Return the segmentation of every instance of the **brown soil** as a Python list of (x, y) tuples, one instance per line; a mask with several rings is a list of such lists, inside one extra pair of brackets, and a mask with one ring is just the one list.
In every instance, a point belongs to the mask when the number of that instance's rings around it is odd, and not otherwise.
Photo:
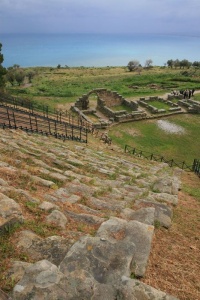
[[(181, 300), (200, 300), (200, 252), (200, 199), (192, 197), (187, 193), (183, 191), (179, 191), (179, 201), (178, 205), (174, 210), (174, 215), (173, 224), (170, 229), (166, 230), (162, 229), (156, 229), (150, 258), (145, 278), (143, 281), (147, 284), (175, 296)], [(200, 189), (200, 181), (199, 177), (192, 173), (188, 173), (184, 172), (182, 176), (182, 185), (187, 186), (191, 188)]]

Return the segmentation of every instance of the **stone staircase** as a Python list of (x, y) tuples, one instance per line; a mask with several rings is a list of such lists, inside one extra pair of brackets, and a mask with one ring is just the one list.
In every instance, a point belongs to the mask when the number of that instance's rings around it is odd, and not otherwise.
[(12, 231), (13, 244), (19, 256), (23, 253), (26, 259), (10, 259), (9, 266), (3, 274), (5, 280), (13, 279), (14, 287), (6, 298), (15, 300), (40, 299), (107, 299), (111, 300), (130, 299), (160, 299), (170, 300), (177, 299), (142, 283), (139, 279), (144, 276), (150, 252), (155, 226), (163, 226), (168, 229), (172, 223), (173, 208), (178, 202), (178, 191), (180, 187), (180, 170), (169, 168), (166, 164), (149, 161), (126, 155), (121, 150), (114, 146), (108, 146), (92, 137), (87, 145), (69, 141), (65, 142), (52, 138), (26, 133), (19, 130), (0, 129), (0, 235), (5, 236)]

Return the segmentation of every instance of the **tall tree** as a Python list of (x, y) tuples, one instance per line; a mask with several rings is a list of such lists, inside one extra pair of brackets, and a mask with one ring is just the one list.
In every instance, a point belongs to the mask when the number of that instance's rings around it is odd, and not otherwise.
[(145, 67), (148, 68), (150, 68), (151, 67), (153, 63), (152, 59), (147, 59), (145, 63)]
[(27, 72), (26, 75), (28, 77), (29, 83), (31, 83), (33, 78), (35, 74), (35, 72), (30, 70), (30, 71)]
[(185, 68), (191, 68), (189, 67), (193, 64), (186, 59), (184, 59), (180, 61), (180, 69), (181, 67), (183, 68), (187, 67)]
[(131, 71), (136, 70), (140, 65), (139, 61), (137, 60), (132, 60), (131, 62), (130, 60), (127, 66), (130, 72)]
[(173, 68), (174, 62), (172, 59), (168, 60), (167, 63), (168, 67)]
[(4, 60), (2, 52), (1, 54), (2, 45), (0, 42), (0, 90), (3, 90), (5, 86), (5, 84), (4, 75), (6, 74), (6, 70), (2, 65), (2, 64)]
[(14, 85), (15, 79), (15, 74), (13, 68), (8, 68), (7, 71), (6, 76), (6, 80), (11, 83), (12, 87)]
[(25, 73), (22, 69), (18, 69), (15, 73), (15, 79), (19, 86), (20, 85), (23, 83), (23, 82), (25, 78)]

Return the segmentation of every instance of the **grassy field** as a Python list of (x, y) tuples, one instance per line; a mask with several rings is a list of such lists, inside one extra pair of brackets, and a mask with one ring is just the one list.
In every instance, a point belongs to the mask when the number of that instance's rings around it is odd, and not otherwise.
[(59, 69), (55, 68), (39, 68), (24, 69), (25, 71), (32, 70), (36, 74), (33, 79), (31, 84), (25, 84), (20, 86), (7, 84), (7, 90), (12, 94), (16, 96), (32, 99), (35, 103), (41, 103), (55, 109), (60, 105), (68, 106), (66, 105), (72, 103), (82, 95), (87, 93), (96, 88), (106, 88), (109, 90), (116, 91), (128, 99), (138, 98), (138, 97), (154, 95), (161, 95), (172, 90), (177, 90), (191, 88), (200, 89), (200, 70), (196, 70), (192, 69), (187, 71), (179, 69), (171, 69), (163, 67), (154, 67), (150, 69), (143, 69), (141, 73), (135, 72), (129, 72), (127, 68), (123, 67), (86, 68), (82, 67), (78, 68), (63, 68)]
[(128, 123), (121, 124), (111, 128), (108, 135), (112, 138), (113, 142), (117, 144), (122, 148), (127, 144), (135, 148), (155, 154), (163, 155), (166, 159), (175, 159), (178, 161), (184, 161), (192, 165), (194, 158), (200, 159), (200, 153), (199, 149), (200, 143), (200, 137), (199, 133), (200, 123), (200, 115), (193, 115), (183, 114), (185, 115), (181, 115), (171, 116), (162, 120), (167, 120), (171, 123), (180, 126), (185, 130), (183, 134), (172, 133), (166, 132), (158, 126), (158, 120), (148, 120), (136, 122)]
[[(133, 100), (145, 96), (162, 95), (173, 90), (179, 90), (189, 88), (200, 89), (200, 70), (192, 69), (185, 70), (181, 69), (172, 69), (164, 67), (154, 67), (150, 69), (143, 69), (141, 73), (136, 72), (129, 72), (127, 68), (123, 67), (86, 68), (82, 67), (76, 68), (43, 68), (31, 68), (36, 74), (33, 79), (31, 84), (27, 82), (20, 86), (12, 86), (7, 83), (7, 88), (8, 92), (15, 96), (22, 98), (31, 99), (37, 106), (48, 105), (50, 109), (58, 108), (69, 109), (80, 96), (87, 93), (96, 88), (106, 88), (109, 90), (116, 91), (129, 100)], [(125, 144), (150, 152), (160, 154), (170, 159), (174, 158), (181, 161), (192, 162), (194, 158), (200, 158), (199, 148), (200, 142), (199, 128), (200, 126), (200, 116), (192, 115), (182, 115), (178, 116), (170, 117), (170, 121), (185, 128), (185, 134), (169, 134), (158, 128), (156, 120), (135, 122), (120, 125), (111, 129), (109, 134), (114, 142), (124, 149)], [(92, 106), (96, 103), (96, 98), (92, 94), (89, 99)], [(165, 108), (163, 103), (156, 102), (154, 105), (161, 105), (157, 108)], [(200, 101), (200, 94), (195, 94), (195, 100)], [(123, 110), (124, 106), (115, 107), (116, 110)]]

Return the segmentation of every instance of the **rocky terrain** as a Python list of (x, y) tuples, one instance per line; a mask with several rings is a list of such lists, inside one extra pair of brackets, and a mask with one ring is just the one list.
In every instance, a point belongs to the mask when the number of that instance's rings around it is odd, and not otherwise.
[(0, 298), (17, 300), (40, 299), (52, 300), (65, 299), (99, 299), (117, 300), (128, 299), (151, 300), (155, 299), (175, 300), (176, 298), (143, 283), (140, 279), (144, 277), (149, 257), (155, 227), (160, 226), (167, 228), (171, 226), (174, 206), (178, 205), (178, 191), (180, 187), (180, 169), (170, 169), (166, 164), (149, 161), (125, 154), (115, 146), (109, 146), (91, 136), (88, 145), (69, 141), (63, 142), (51, 137), (29, 134), (19, 130), (0, 129), (0, 237), (13, 246), (15, 255), (9, 258), (6, 254), (7, 248), (5, 243), (5, 253), (2, 257), (1, 284)]

